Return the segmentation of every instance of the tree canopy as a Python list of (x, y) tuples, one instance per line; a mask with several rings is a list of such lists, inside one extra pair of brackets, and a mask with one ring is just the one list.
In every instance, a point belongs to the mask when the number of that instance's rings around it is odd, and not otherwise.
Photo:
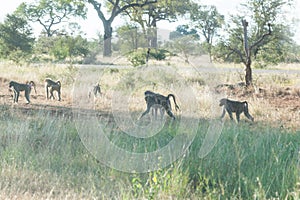
[(30, 26), (27, 22), (27, 21), (17, 16), (18, 15), (12, 14), (13, 15), (8, 14), (3, 24), (0, 24), (0, 53), (1, 57), (14, 61), (18, 64), (22, 59), (26, 59), (29, 56), (32, 51), (34, 40), (32, 30)]
[(120, 1), (121, 0), (111, 1), (109, 0), (104, 2), (107, 8), (106, 11), (109, 11), (109, 16), (107, 17), (105, 16), (105, 12), (103, 8), (103, 4), (101, 1), (101, 3), (95, 0), (87, 0), (87, 2), (91, 4), (96, 11), (100, 20), (102, 21), (104, 29), (104, 49), (103, 56), (111, 56), (112, 52), (111, 48), (112, 30), (112, 22), (115, 20), (116, 16), (117, 16), (129, 9), (135, 7), (144, 7), (144, 6), (152, 4), (157, 3), (157, 0), (142, 0), (138, 1), (134, 0)]
[(84, 3), (80, 0), (40, 0), (35, 3), (30, 4), (22, 3), (17, 9), (17, 13), (22, 16), (23, 16), (28, 20), (32, 22), (38, 22), (42, 26), (44, 31), (48, 37), (58, 33), (56, 26), (67, 22), (72, 17), (81, 17), (85, 18), (86, 12), (86, 8)]

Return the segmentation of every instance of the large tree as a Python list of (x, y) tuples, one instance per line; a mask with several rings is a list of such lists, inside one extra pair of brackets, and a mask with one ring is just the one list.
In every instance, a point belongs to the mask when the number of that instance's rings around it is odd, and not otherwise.
[(28, 25), (27, 21), (21, 18), (14, 14), (10, 15), (7, 15), (5, 20), (3, 24), (0, 24), (0, 56), (18, 63), (23, 59), (24, 59), (28, 58), (31, 54), (33, 46), (34, 40), (32, 30), (30, 26), (31, 25)]
[(29, 4), (23, 3), (17, 8), (17, 12), (21, 15), (25, 16), (28, 21), (34, 22), (38, 22), (42, 27), (48, 37), (50, 37), (58, 32), (56, 26), (63, 23), (67, 23), (70, 17), (81, 17), (85, 18), (86, 12), (85, 3), (80, 0), (40, 0), (35, 3)]
[(218, 12), (216, 7), (215, 6), (211, 6), (203, 5), (193, 4), (190, 12), (191, 26), (200, 34), (205, 38), (206, 45), (209, 54), (210, 60), (211, 61), (212, 46), (214, 37), (217, 36), (217, 30), (221, 28), (224, 23), (224, 15), (222, 15)]
[(116, 17), (120, 14), (124, 12), (128, 9), (135, 7), (144, 7), (144, 6), (157, 3), (157, 0), (128, 0), (124, 1), (116, 0), (107, 0), (105, 1), (106, 5), (106, 11), (110, 11), (109, 16), (105, 16), (105, 12), (103, 9), (103, 1), (99, 2), (96, 0), (87, 0), (94, 8), (96, 11), (100, 20), (102, 21), (104, 29), (104, 47), (103, 56), (111, 56), (112, 52), (111, 48), (112, 30), (112, 24)]
[[(285, 23), (283, 10), (285, 6), (289, 6), (292, 0), (248, 0), (246, 3), (242, 5), (245, 10), (240, 12), (240, 14), (236, 16), (232, 16), (232, 22), (228, 30), (229, 35), (228, 39), (224, 40), (219, 44), (218, 55), (217, 55), (234, 62), (242, 62), (245, 66), (246, 75), (245, 76), (245, 81), (247, 86), (252, 85), (252, 65), (253, 61), (258, 59), (258, 57), (264, 57), (261, 55), (271, 54), (275, 57), (280, 55), (285, 45), (291, 41), (290, 25)], [(271, 49), (270, 44), (274, 44)], [(248, 21), (244, 20), (248, 17)]]

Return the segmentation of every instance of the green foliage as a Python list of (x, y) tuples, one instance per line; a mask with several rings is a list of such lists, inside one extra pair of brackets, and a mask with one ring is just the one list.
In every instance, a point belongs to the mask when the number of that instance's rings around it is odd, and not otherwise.
[(176, 27), (176, 31), (170, 32), (169, 37), (170, 40), (175, 40), (181, 37), (188, 36), (193, 36), (195, 40), (199, 39), (199, 35), (198, 35), (196, 30), (192, 28), (192, 29), (187, 25), (180, 25)]
[(85, 18), (86, 10), (85, 3), (79, 0), (72, 1), (68, 0), (54, 0), (50, 1), (46, 0), (41, 0), (34, 3), (30, 4), (23, 3), (17, 8), (16, 13), (21, 16), (25, 17), (28, 21), (33, 22), (38, 22), (39, 26), (40, 24), (48, 37), (53, 36), (58, 31), (54, 27), (67, 21), (71, 16), (76, 17), (81, 17)]
[(135, 25), (131, 24), (127, 24), (127, 25), (122, 26), (117, 29), (118, 38), (118, 42), (116, 44), (115, 50), (119, 50), (123, 54), (130, 52), (139, 48), (143, 48), (147, 47), (147, 38)]
[(153, 58), (157, 60), (165, 60), (167, 56), (168, 57), (173, 56), (173, 55), (170, 51), (163, 49), (156, 49), (154, 50), (150, 50), (150, 56), (148, 57)]
[[(252, 46), (250, 54), (251, 54), (251, 59), (256, 62), (256, 66), (262, 68), (269, 64), (276, 64), (280, 62), (285, 62), (288, 54), (290, 54), (292, 41), (291, 23), (287, 23), (282, 11), (288, 7), (291, 1), (289, 0), (271, 0), (263, 1), (249, 0), (246, 4), (242, 4), (243, 8), (238, 16), (232, 16), (231, 21), (228, 27), (227, 31), (229, 35), (228, 37), (221, 40), (217, 45), (215, 50), (212, 51), (215, 58), (230, 62), (241, 63), (241, 55), (245, 61), (247, 60), (244, 54), (243, 35), (242, 19), (248, 18), (249, 24), (247, 30), (249, 47)], [(262, 36), (269, 32), (268, 22), (271, 26), (271, 34), (261, 40)]]
[(81, 62), (84, 64), (98, 64), (99, 62), (97, 60), (97, 55), (99, 55), (101, 51), (102, 53), (103, 51), (103, 38), (100, 34), (99, 36), (99, 39), (94, 39), (90, 41), (89, 40), (87, 46), (88, 50), (88, 54), (85, 56), (83, 61)]
[(191, 11), (191, 15), (190, 17), (192, 22), (191, 23), (193, 28), (200, 34), (204, 36), (205, 40), (208, 44), (212, 44), (214, 37), (218, 35), (217, 34), (218, 29), (222, 28), (222, 26), (224, 23), (224, 15), (221, 15), (217, 10), (215, 6), (209, 6), (203, 5), (193, 4)]
[[(71, 192), (77, 200), (80, 197), (89, 198), (97, 197), (123, 199), (226, 199), (250, 199), (254, 197), (266, 199), (282, 199), (299, 195), (298, 187), (299, 179), (298, 158), (300, 131), (291, 132), (259, 124), (251, 125), (241, 122), (238, 126), (226, 120), (221, 136), (211, 152), (205, 158), (200, 158), (198, 154), (206, 134), (209, 121), (201, 120), (196, 137), (190, 147), (186, 150), (185, 155), (165, 168), (146, 173), (124, 173), (106, 167), (95, 159), (84, 147), (72, 121), (61, 116), (52, 116), (51, 111), (41, 111), (28, 113), (30, 118), (20, 118), (19, 114), (13, 112), (6, 106), (0, 106), (0, 146), (2, 190), (6, 195), (18, 195), (28, 193), (41, 197), (49, 197), (49, 191), (53, 191), (51, 198), (60, 199)], [(116, 145), (128, 151), (141, 152), (151, 152), (168, 144), (176, 134), (176, 128), (171, 129), (166, 125), (160, 133), (150, 138), (135, 138), (123, 133), (117, 129), (108, 133), (107, 137)]]
[(81, 36), (74, 37), (66, 36), (58, 36), (52, 39), (54, 39), (53, 47), (50, 50), (50, 54), (54, 56), (57, 60), (65, 60), (66, 58), (70, 58), (71, 60), (76, 57), (84, 57), (89, 53), (87, 40), (82, 38)]
[[(139, 66), (146, 64), (147, 54), (148, 49), (144, 49), (140, 48), (135, 51), (133, 51), (127, 54), (128, 59), (132, 64), (134, 67)], [(160, 61), (160, 60), (164, 60), (169, 56), (173, 56), (173, 54), (167, 50), (163, 49), (150, 49), (149, 56), (148, 60), (153, 58)]]
[(31, 28), (25, 20), (13, 14), (14, 15), (7, 15), (5, 20), (3, 24), (0, 24), (0, 56), (3, 58), (11, 60), (17, 63), (18, 63), (22, 60), (26, 60), (27, 59), (31, 56), (33, 46), (34, 38), (32, 37), (32, 33)]
[(199, 42), (195, 37), (194, 35), (187, 35), (178, 38), (167, 43), (166, 43), (165, 47), (171, 52), (174, 54), (181, 54), (184, 58), (186, 62), (189, 62), (189, 59), (188, 61), (190, 55), (200, 55), (203, 51), (201, 50), (202, 48)]
[(146, 64), (146, 60), (147, 52), (143, 49), (138, 49), (138, 50), (131, 52), (127, 54), (128, 59), (134, 67), (140, 66)]
[(155, 3), (151, 3), (142, 7), (133, 7), (127, 10), (127, 12), (121, 13), (128, 16), (129, 16), (131, 20), (139, 24), (144, 31), (148, 28), (156, 28), (156, 26), (157, 22), (165, 20), (173, 21), (177, 19), (181, 15), (187, 14), (186, 13), (186, 11), (189, 10), (190, 0), (173, 0), (171, 1), (158, 1)]

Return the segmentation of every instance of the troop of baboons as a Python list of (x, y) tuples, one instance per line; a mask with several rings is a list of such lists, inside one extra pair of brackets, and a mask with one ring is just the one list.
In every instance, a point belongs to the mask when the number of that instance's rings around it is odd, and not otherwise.
[[(24, 91), (26, 100), (27, 100), (27, 103), (30, 103), (30, 97), (31, 89), (34, 88), (36, 94), (36, 84), (32, 81), (24, 83), (26, 84), (15, 82), (17, 81), (10, 81), (9, 86), (10, 89), (14, 92), (13, 99), (14, 103), (18, 103), (19, 96), (20, 92)], [(55, 90), (58, 94), (58, 99), (60, 102), (61, 98), (61, 82), (59, 81), (54, 81), (49, 78), (46, 78), (45, 81), (46, 97), (47, 99), (51, 98), (55, 99), (53, 93)], [(50, 97), (49, 96), (49, 91), (50, 93)]]
[[(176, 99), (174, 94), (169, 94), (166, 96), (148, 90), (144, 92), (146, 104), (147, 106), (146, 111), (143, 112), (140, 119), (144, 116), (149, 113), (152, 108), (152, 114), (157, 120), (157, 113), (159, 109), (161, 119), (163, 119), (165, 111), (174, 121), (176, 119), (175, 115), (172, 113), (172, 109), (170, 99), (172, 97), (175, 105), (175, 109), (179, 111), (179, 107), (177, 104)], [(240, 102), (227, 99), (223, 98), (220, 102), (219, 106), (223, 106), (223, 111), (221, 117), (222, 120), (227, 112), (231, 120), (233, 120), (232, 113), (235, 113), (237, 122), (241, 121), (240, 120), (240, 114), (244, 113), (247, 118), (253, 122), (254, 118), (250, 114), (248, 110), (248, 105), (247, 101)], [(32, 81), (28, 82), (24, 84), (13, 81), (10, 81), (9, 88), (13, 90), (14, 93), (13, 98), (14, 103), (18, 103), (19, 95), (21, 91), (25, 91), (25, 97), (28, 103), (30, 103), (30, 93), (32, 88), (34, 88), (36, 94), (36, 84)], [(61, 101), (61, 81), (54, 81), (49, 78), (46, 78), (45, 81), (46, 99), (55, 99), (53, 92), (56, 91), (58, 96), (58, 101)], [(89, 99), (93, 93), (95, 98), (98, 95), (102, 95), (100, 85), (99, 83), (95, 84), (92, 89), (88, 94)]]

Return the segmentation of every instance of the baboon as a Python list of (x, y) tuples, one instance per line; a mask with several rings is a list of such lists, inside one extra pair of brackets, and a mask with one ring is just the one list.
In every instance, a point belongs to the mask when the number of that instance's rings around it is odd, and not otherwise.
[(18, 103), (18, 101), (19, 95), (21, 91), (25, 91), (25, 97), (27, 101), (27, 103), (30, 103), (30, 95), (32, 87), (34, 88), (36, 94), (35, 82), (31, 81), (25, 84), (22, 84), (14, 81), (10, 81), (9, 86), (9, 88), (13, 90), (14, 94), (13, 97), (14, 103)]
[(175, 104), (175, 109), (178, 110), (179, 108), (179, 107), (176, 102), (175, 96), (172, 94), (168, 94), (168, 96), (164, 96), (160, 94), (147, 90), (144, 94), (145, 94), (145, 99), (147, 106), (147, 107), (146, 111), (142, 114), (140, 118), (141, 118), (148, 113), (152, 107), (154, 110), (159, 108), (160, 109), (164, 109), (163, 111), (161, 110), (161, 117), (163, 117), (163, 114), (165, 110), (169, 116), (175, 120), (175, 117), (171, 110), (172, 110), (171, 108), (170, 97), (172, 97)]
[(89, 91), (88, 97), (90, 98), (93, 92), (95, 98), (96, 96), (97, 98), (97, 94), (101, 95), (102, 94), (101, 91), (100, 85), (98, 82), (94, 87), (93, 85), (93, 90), (91, 91)]
[(232, 113), (236, 113), (236, 118), (238, 123), (240, 120), (240, 114), (243, 113), (244, 113), (247, 118), (253, 122), (254, 120), (254, 119), (249, 113), (248, 109), (248, 105), (247, 101), (240, 102), (238, 101), (234, 101), (224, 98), (220, 100), (220, 102), (219, 106), (223, 106), (223, 112), (221, 116), (221, 119), (225, 116), (226, 110), (229, 115), (231, 120), (233, 120), (233, 118)]
[[(46, 78), (45, 81), (46, 97), (47, 99), (51, 99), (51, 96), (54, 100), (55, 98), (53, 94), (53, 91), (57, 91), (58, 95), (58, 101), (61, 101), (61, 83), (60, 81), (56, 81), (56, 82), (50, 79), (51, 78)], [(49, 91), (50, 93), (50, 98), (49, 95)], [(50, 90), (47, 89), (51, 88), (50, 89)]]

